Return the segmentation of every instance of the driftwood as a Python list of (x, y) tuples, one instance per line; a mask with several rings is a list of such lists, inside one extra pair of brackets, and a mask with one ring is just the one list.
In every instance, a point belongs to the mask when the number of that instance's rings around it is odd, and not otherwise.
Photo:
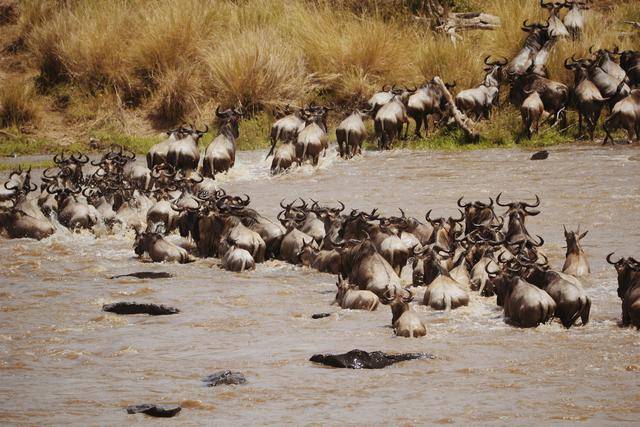
[(625, 21), (623, 22), (632, 26), (632, 27), (636, 29), (640, 29), (640, 22), (630, 21)]
[(456, 123), (465, 133), (471, 141), (476, 141), (480, 138), (478, 132), (471, 128), (470, 124), (471, 122), (469, 118), (456, 107), (453, 97), (445, 85), (443, 81), (439, 76), (435, 76), (432, 81), (435, 84), (441, 88), (447, 101), (447, 108)]
[(470, 13), (448, 13), (443, 16), (436, 16), (435, 22), (427, 18), (415, 16), (415, 20), (429, 22), (436, 32), (444, 33), (449, 35), (454, 45), (456, 40), (462, 38), (456, 31), (481, 30), (494, 30), (500, 27), (501, 21), (499, 17), (481, 12), (474, 12)]

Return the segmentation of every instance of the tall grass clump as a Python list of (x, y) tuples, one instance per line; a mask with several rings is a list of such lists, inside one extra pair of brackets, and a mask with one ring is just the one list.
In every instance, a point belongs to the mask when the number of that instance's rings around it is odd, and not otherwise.
[(198, 100), (202, 95), (201, 81), (195, 68), (186, 66), (175, 69), (170, 69), (166, 71), (159, 72), (157, 86), (150, 104), (150, 118), (160, 127), (165, 127), (174, 125), (186, 119), (197, 106)]
[(40, 111), (36, 98), (35, 92), (31, 83), (22, 79), (18, 80), (6, 80), (0, 89), (0, 127), (4, 128), (12, 126), (19, 127), (26, 124), (32, 124), (37, 121)]
[(218, 45), (205, 50), (204, 59), (208, 76), (208, 85), (218, 102), (228, 106), (240, 104), (246, 109), (254, 111), (287, 103), (292, 103), (305, 98), (314, 87), (313, 76), (308, 70), (301, 50), (271, 30), (262, 29), (245, 31), (239, 34), (224, 38)]
[[(453, 0), (449, 2), (456, 11), (482, 11), (501, 17), (501, 25), (496, 31), (462, 31), (454, 44), (449, 37), (432, 31), (424, 21), (414, 19), (426, 3), (421, 0), (180, 0), (22, 0), (16, 3), (19, 15), (11, 34), (24, 41), (12, 61), (30, 61), (29, 73), (39, 73), (35, 86), (43, 99), (33, 105), (50, 102), (56, 114), (66, 115), (62, 120), (52, 120), (89, 132), (114, 119), (125, 129), (159, 130), (185, 120), (209, 121), (217, 104), (226, 107), (240, 105), (259, 119), (253, 128), (258, 132), (263, 124), (263, 113), (286, 104), (301, 106), (309, 102), (333, 104), (337, 111), (359, 105), (386, 84), (417, 86), (437, 75), (457, 85), (454, 92), (478, 85), (484, 79), (484, 56), (513, 58), (527, 35), (521, 29), (522, 21), (544, 22), (549, 14), (534, 0)], [(587, 13), (587, 25), (580, 41), (560, 40), (550, 52), (547, 66), (549, 77), (571, 86), (574, 77), (562, 65), (565, 57), (587, 55), (589, 47), (637, 48), (640, 32), (621, 22), (640, 19), (640, 9), (632, 2), (609, 0), (606, 4), (595, 2)], [(478, 127), (494, 144), (513, 143), (513, 132), (479, 123)], [(501, 110), (491, 121), (507, 127), (519, 126), (518, 112)], [(55, 108), (55, 98), (62, 87), (68, 94), (69, 108)], [(449, 142), (454, 133), (438, 136)]]

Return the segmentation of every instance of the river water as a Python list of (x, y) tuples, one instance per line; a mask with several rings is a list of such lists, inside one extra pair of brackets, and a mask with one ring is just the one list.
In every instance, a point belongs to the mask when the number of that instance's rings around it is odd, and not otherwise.
[[(133, 254), (133, 232), (95, 236), (61, 230), (44, 241), (0, 239), (0, 420), (1, 424), (62, 425), (101, 425), (148, 424), (153, 421), (143, 415), (126, 415), (124, 406), (147, 402), (183, 406), (183, 411), (172, 420), (153, 420), (154, 425), (227, 425), (284, 424), (305, 425), (474, 424), (531, 425), (581, 422), (586, 425), (637, 423), (640, 416), (640, 332), (619, 327), (620, 309), (614, 269), (604, 261), (605, 254), (640, 255), (640, 153), (636, 147), (563, 146), (552, 149), (548, 161), (529, 161), (530, 152), (519, 150), (488, 150), (456, 153), (398, 151), (374, 153), (346, 162), (329, 153), (317, 169), (306, 166), (283, 176), (270, 178), (263, 152), (241, 152), (234, 170), (220, 180), (225, 190), (251, 194), (252, 206), (275, 219), (281, 198), (310, 197), (327, 203), (340, 199), (350, 208), (380, 208), (384, 214), (396, 214), (398, 206), (420, 219), (431, 208), (434, 216), (455, 215), (457, 197), (485, 200), (503, 190), (505, 200), (542, 198), (540, 215), (527, 219), (530, 232), (544, 236), (551, 264), (560, 268), (564, 257), (562, 224), (590, 230), (583, 242), (591, 263), (592, 275), (582, 281), (593, 301), (590, 324), (566, 330), (557, 322), (524, 331), (505, 324), (494, 299), (473, 295), (469, 306), (447, 314), (416, 306), (428, 329), (427, 336), (419, 339), (394, 338), (389, 308), (383, 305), (375, 312), (346, 311), (330, 305), (334, 297), (335, 277), (271, 260), (254, 271), (239, 274), (222, 271), (213, 258), (186, 265), (141, 263)], [(437, 359), (404, 362), (381, 370), (347, 370), (324, 368), (307, 361), (315, 353), (348, 351), (352, 349), (433, 353)], [(155, 317), (114, 315), (100, 311), (104, 302), (131, 301), (163, 303), (182, 309), (179, 315)], [(249, 382), (242, 386), (204, 387), (200, 378), (223, 369), (243, 371)], [(172, 272), (176, 277), (162, 280), (108, 279), (112, 275), (148, 270)], [(331, 311), (332, 317), (312, 321), (310, 314)]]

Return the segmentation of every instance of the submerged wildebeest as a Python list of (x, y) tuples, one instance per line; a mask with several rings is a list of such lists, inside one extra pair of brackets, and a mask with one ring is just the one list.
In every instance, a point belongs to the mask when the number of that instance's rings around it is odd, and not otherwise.
[(618, 286), (617, 293), (622, 302), (622, 323), (625, 327), (630, 325), (640, 329), (640, 262), (631, 257), (627, 258), (622, 258), (617, 261), (612, 261), (613, 252), (606, 256), (607, 262), (615, 266), (618, 276)]

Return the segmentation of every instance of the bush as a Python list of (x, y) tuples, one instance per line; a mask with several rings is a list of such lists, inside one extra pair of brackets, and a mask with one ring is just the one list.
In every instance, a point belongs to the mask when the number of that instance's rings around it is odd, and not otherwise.
[(34, 123), (37, 119), (39, 115), (39, 110), (32, 84), (24, 80), (9, 80), (4, 83), (0, 90), (0, 127), (18, 126)]

